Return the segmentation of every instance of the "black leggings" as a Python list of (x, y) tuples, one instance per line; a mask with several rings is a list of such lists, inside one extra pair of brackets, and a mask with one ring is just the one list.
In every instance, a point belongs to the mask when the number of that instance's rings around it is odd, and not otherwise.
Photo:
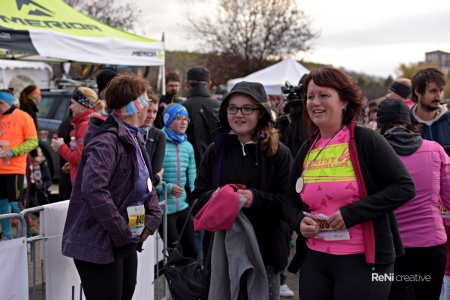
[(83, 290), (87, 300), (131, 300), (133, 296), (136, 284), (137, 268), (138, 260), (137, 262), (136, 244), (133, 243), (126, 246), (114, 248), (114, 262), (108, 264), (102, 265), (74, 259), (75, 265), (81, 279)]
[(380, 300), (387, 299), (391, 284), (391, 281), (381, 281), (373, 280), (372, 273), (383, 275), (392, 273), (394, 269), (394, 264), (378, 264), (369, 266), (365, 263), (365, 254), (340, 255), (336, 255), (319, 252), (308, 249), (301, 265), (299, 285), (300, 299), (305, 300), (317, 299), (318, 300), (328, 299), (341, 300), (351, 300), (372, 299)]
[[(188, 221), (186, 227), (180, 241), (181, 246), (184, 256), (193, 258), (197, 260), (197, 247), (196, 249), (194, 230), (192, 218), (189, 214), (189, 208), (184, 210), (173, 214), (169, 214), (167, 220), (167, 244), (169, 248), (175, 247), (175, 244), (178, 239), (184, 224), (188, 217)], [(163, 221), (158, 229), (160, 235), (163, 239)]]
[(446, 244), (442, 244), (434, 247), (415, 248), (405, 248), (405, 255), (396, 259), (394, 271), (397, 279), (405, 275), (409, 275), (408, 282), (404, 280), (394, 280), (389, 297), (389, 299), (396, 300), (400, 300), (407, 299), (414, 294), (416, 300), (424, 299), (428, 300), (439, 300), (446, 264)]

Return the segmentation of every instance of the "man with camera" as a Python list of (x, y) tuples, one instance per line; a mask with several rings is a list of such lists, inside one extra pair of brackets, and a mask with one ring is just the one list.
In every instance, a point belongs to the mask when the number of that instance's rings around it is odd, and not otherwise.
[(300, 80), (298, 86), (292, 86), (288, 81), (282, 89), (285, 99), (278, 107), (278, 117), (275, 126), (280, 131), (280, 139), (290, 150), (293, 156), (295, 157), (302, 144), (308, 139), (308, 133), (302, 117), (303, 108), (302, 107), (302, 79), (306, 77), (306, 73)]

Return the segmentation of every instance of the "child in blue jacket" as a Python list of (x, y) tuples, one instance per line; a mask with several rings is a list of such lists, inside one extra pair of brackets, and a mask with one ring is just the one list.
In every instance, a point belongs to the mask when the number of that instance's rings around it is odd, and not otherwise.
[[(187, 218), (188, 220), (186, 227), (180, 242), (184, 256), (188, 257), (197, 258), (197, 249), (195, 243), (193, 223), (189, 215), (189, 208), (185, 188), (187, 182), (192, 192), (194, 188), (194, 183), (196, 176), (196, 168), (194, 152), (192, 144), (187, 139), (186, 130), (190, 121), (188, 113), (185, 107), (177, 103), (167, 105), (163, 113), (163, 120), (165, 125), (162, 129), (166, 137), (166, 149), (162, 168), (164, 169), (163, 180), (167, 185), (167, 200), (168, 204), (167, 231), (167, 244), (169, 248), (174, 247), (185, 222)], [(160, 201), (164, 200), (163, 189), (161, 185), (156, 188), (160, 197)], [(159, 229), (160, 235), (163, 236), (162, 225)]]

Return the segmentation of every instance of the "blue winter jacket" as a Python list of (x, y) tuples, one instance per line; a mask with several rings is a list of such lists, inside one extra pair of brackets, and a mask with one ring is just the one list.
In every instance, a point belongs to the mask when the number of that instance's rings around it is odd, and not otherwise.
[[(188, 141), (183, 142), (179, 144), (175, 144), (166, 133), (166, 148), (164, 160), (162, 168), (164, 169), (163, 178), (167, 185), (168, 209), (168, 214), (172, 214), (185, 209), (189, 206), (187, 202), (186, 192), (185, 190), (180, 198), (175, 198), (171, 193), (173, 184), (176, 184), (184, 189), (187, 182), (189, 183), (190, 192), (194, 190), (194, 182), (197, 175), (194, 152), (192, 144)], [(156, 188), (160, 201), (164, 200), (163, 188), (160, 184)], [(162, 211), (165, 207), (161, 207)]]

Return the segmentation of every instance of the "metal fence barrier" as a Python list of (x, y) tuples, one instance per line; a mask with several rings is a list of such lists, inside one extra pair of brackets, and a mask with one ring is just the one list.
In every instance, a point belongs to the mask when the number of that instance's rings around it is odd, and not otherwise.
[[(32, 269), (33, 275), (32, 274), (33, 284), (32, 298), (31, 299), (36, 300), (36, 242), (46, 239), (45, 233), (40, 230), (39, 235), (27, 238), (27, 243), (30, 244), (30, 260), (32, 264)], [(28, 215), (32, 213), (40, 212), (44, 210), (44, 206), (35, 207), (23, 210), (21, 213), (23, 219), (28, 218)], [(45, 279), (42, 275), (42, 295), (44, 295), (45, 287)], [(41, 270), (43, 273), (43, 267), (44, 261), (41, 261)]]
[[(162, 181), (160, 183), (163, 188), (163, 196), (164, 200), (158, 203), (164, 207), (163, 222), (163, 246), (162, 253), (167, 247), (167, 214), (168, 210), (167, 195), (167, 187), (166, 182)], [(160, 271), (159, 268), (159, 262), (157, 259), (156, 266), (156, 284), (157, 286), (156, 299), (160, 300), (159, 288), (159, 276)], [(164, 276), (163, 293), (163, 298), (160, 299), (164, 300), (168, 299), (169, 293), (167, 281)], [(167, 258), (163, 253), (163, 265), (167, 264)], [(159, 252), (158, 242), (156, 242), (156, 252), (158, 256)]]
[[(38, 235), (27, 238), (27, 241), (30, 245), (30, 261), (32, 264), (32, 281), (33, 283), (31, 299), (36, 300), (37, 293), (36, 290), (36, 268), (36, 243), (47, 239), (46, 233), (41, 230)], [(44, 211), (44, 205), (23, 210), (19, 215), (14, 213), (10, 214), (0, 215), (0, 219), (16, 218), (19, 220), (18, 225), (18, 237), (27, 237), (27, 229), (25, 220), (30, 214)], [(163, 180), (160, 184), (162, 185), (163, 189), (164, 200), (158, 203), (164, 208), (163, 223), (163, 249), (159, 249), (158, 243), (156, 240), (156, 255), (157, 255), (167, 248), (167, 213), (168, 209), (167, 198), (167, 188), (166, 184)], [(159, 275), (160, 271), (159, 262), (157, 259), (156, 264), (156, 277), (155, 281), (156, 287), (155, 299), (165, 300), (169, 298), (169, 291), (167, 282), (164, 278), (162, 299), (160, 298), (159, 285)], [(45, 299), (45, 277), (42, 275), (42, 299)], [(167, 261), (167, 257), (163, 254), (163, 264), (165, 265)], [(42, 273), (45, 261), (41, 261), (41, 267)]]
[(21, 214), (14, 213), (10, 213), (8, 214), (4, 214), (0, 215), (0, 220), (13, 219), (18, 219), (17, 232), (17, 237), (26, 237), (27, 235), (27, 227), (26, 222), (24, 218)]

